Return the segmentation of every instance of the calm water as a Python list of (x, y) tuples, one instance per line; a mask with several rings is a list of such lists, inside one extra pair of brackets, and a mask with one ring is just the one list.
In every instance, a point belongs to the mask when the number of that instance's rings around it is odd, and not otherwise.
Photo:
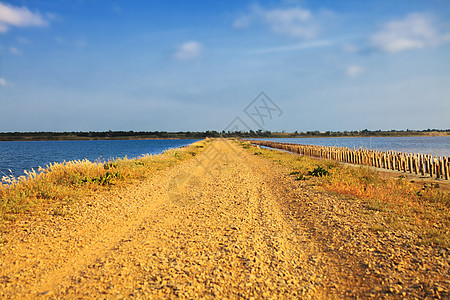
[(429, 154), (439, 156), (450, 156), (450, 136), (446, 136), (442, 137), (357, 137), (335, 138), (288, 138), (266, 139), (257, 139), (260, 140), (265, 140), (277, 142), (293, 143), (311, 145), (334, 146), (338, 147), (359, 148), (359, 147), (383, 151), (388, 151), (392, 150), (410, 153), (416, 153)]
[(187, 145), (199, 140), (195, 139), (184, 139), (180, 140), (119, 140), (97, 141), (32, 141), (0, 142), (0, 179), (5, 174), (10, 175), (9, 168), (15, 176), (20, 176), (24, 174), (24, 170), (38, 169), (39, 166), (45, 167), (49, 162), (58, 162), (87, 159), (91, 161), (99, 160), (103, 161), (113, 158), (121, 158), (125, 156), (129, 158), (134, 158), (146, 154), (158, 154), (169, 148), (175, 148)]

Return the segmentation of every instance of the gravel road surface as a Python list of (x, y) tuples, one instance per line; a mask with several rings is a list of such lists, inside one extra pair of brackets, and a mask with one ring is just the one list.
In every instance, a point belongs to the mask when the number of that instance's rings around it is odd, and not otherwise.
[(43, 214), (19, 222), (0, 236), (5, 243), (0, 244), (0, 298), (41, 298), (45, 299), (100, 298), (112, 299), (133, 298), (141, 299), (158, 298), (276, 299), (391, 298), (449, 298), (450, 277), (448, 249), (416, 245), (414, 233), (391, 229), (379, 231), (372, 229), (384, 219), (382, 213), (366, 208), (361, 201), (344, 199), (335, 195), (329, 195), (307, 182), (295, 181), (287, 170), (242, 148), (236, 142), (225, 140), (213, 140), (198, 156), (167, 169), (159, 171), (149, 179), (138, 184), (100, 194), (77, 203), (66, 216)]

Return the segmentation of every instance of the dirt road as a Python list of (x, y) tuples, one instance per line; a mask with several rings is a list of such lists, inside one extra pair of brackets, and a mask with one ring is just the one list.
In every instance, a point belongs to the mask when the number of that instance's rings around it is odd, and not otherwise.
[(357, 201), (344, 200), (321, 192), (315, 187), (288, 177), (288, 171), (246, 151), (231, 141), (217, 140), (210, 143), (204, 151), (193, 159), (159, 172), (148, 180), (137, 185), (86, 200), (73, 207), (69, 215), (61, 216), (43, 214), (18, 223), (15, 228), (2, 234), (2, 239), (8, 242), (0, 245), (0, 298), (105, 298), (109, 299), (134, 298), (275, 298), (356, 298), (447, 297), (450, 283), (448, 249), (414, 245), (414, 233), (391, 231), (374, 231), (370, 229), (380, 220), (380, 216)]

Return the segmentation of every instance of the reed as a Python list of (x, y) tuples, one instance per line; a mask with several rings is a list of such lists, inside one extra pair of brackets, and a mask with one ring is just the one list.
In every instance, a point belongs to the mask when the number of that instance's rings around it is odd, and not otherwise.
[(46, 206), (54, 204), (59, 208), (98, 191), (119, 187), (139, 180), (143, 180), (156, 171), (169, 167), (180, 161), (188, 159), (196, 155), (210, 141), (206, 139), (185, 147), (167, 150), (160, 155), (144, 155), (135, 159), (119, 158), (105, 162), (93, 162), (86, 160), (81, 160), (50, 164), (43, 168), (29, 172), (25, 171), (25, 175), (18, 177), (4, 175), (0, 184), (0, 220), (14, 220), (18, 215), (32, 211), (40, 206)]

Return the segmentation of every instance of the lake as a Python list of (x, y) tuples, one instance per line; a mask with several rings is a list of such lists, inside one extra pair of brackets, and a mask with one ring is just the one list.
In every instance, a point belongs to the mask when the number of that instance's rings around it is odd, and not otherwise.
[[(173, 140), (105, 140), (83, 141), (28, 141), (0, 142), (0, 177), (5, 174), (10, 175), (9, 168), (15, 176), (22, 176), (25, 170), (38, 169), (39, 166), (44, 167), (51, 162), (58, 162), (87, 159), (91, 161), (99, 160), (103, 161), (114, 158), (121, 158), (125, 156), (129, 158), (135, 158), (144, 154), (159, 154), (168, 149), (189, 145), (199, 139), (175, 139)], [(361, 147), (383, 151), (393, 150), (402, 152), (430, 154), (438, 156), (450, 156), (450, 136), (443, 137), (356, 137), (334, 138), (296, 138), (258, 139), (290, 143), (357, 148)]]
[(19, 176), (24, 175), (24, 170), (31, 170), (33, 167), (37, 172), (38, 166), (45, 167), (48, 163), (87, 159), (91, 161), (99, 160), (104, 161), (114, 158), (121, 158), (126, 156), (129, 158), (135, 158), (144, 154), (160, 154), (165, 150), (171, 148), (176, 148), (188, 145), (199, 139), (172, 139), (168, 140), (100, 140), (78, 141), (14, 141), (12, 142), (0, 141), (0, 178), (5, 175), (11, 175), (8, 169), (12, 171), (14, 176)]
[(356, 137), (304, 138), (279, 138), (269, 139), (265, 138), (255, 139), (256, 140), (262, 140), (287, 143), (291, 143), (309, 145), (316, 145), (355, 148), (363, 147), (362, 148), (384, 151), (389, 151), (393, 150), (408, 153), (416, 153), (429, 154), (437, 156), (450, 156), (450, 136), (441, 136), (437, 137), (427, 136), (423, 136), (419, 137)]

